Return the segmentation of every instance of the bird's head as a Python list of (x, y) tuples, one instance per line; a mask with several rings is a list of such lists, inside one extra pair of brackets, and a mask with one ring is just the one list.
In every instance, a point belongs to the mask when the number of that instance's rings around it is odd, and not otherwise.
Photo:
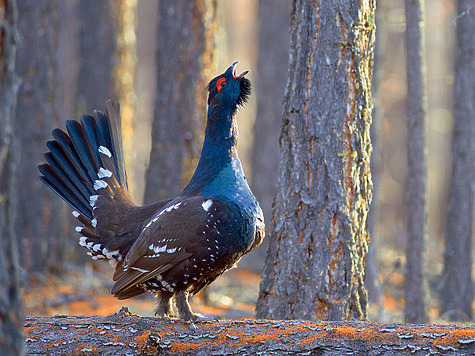
[(208, 85), (208, 90), (209, 94), (208, 99), (208, 105), (212, 104), (217, 106), (229, 108), (233, 111), (238, 107), (243, 105), (246, 103), (251, 92), (251, 81), (244, 76), (249, 72), (247, 70), (239, 75), (236, 75), (236, 66), (238, 62), (235, 62), (222, 74), (212, 79)]

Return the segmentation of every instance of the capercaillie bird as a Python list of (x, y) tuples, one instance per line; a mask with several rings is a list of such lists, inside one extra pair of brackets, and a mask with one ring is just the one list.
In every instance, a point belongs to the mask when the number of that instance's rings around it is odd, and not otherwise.
[(201, 157), (193, 176), (179, 196), (143, 206), (134, 205), (128, 193), (121, 138), (120, 110), (118, 103), (107, 101), (106, 112), (95, 111), (94, 116), (82, 115), (80, 122), (68, 119), (65, 131), (56, 128), (52, 133), (54, 140), (47, 142), (46, 164), (38, 165), (41, 180), (73, 208), (73, 214), (82, 224), (75, 229), (81, 234), (79, 243), (86, 248), (93, 259), (108, 261), (115, 266), (113, 293), (119, 299), (130, 298), (146, 292), (154, 294), (157, 300), (156, 316), (162, 317), (175, 317), (173, 305), (179, 318), (185, 321), (199, 321), (202, 317), (192, 312), (188, 302), (189, 295), (195, 294), (237, 263), (241, 257), (259, 245), (264, 237), (264, 221), (261, 209), (248, 185), (237, 153), (238, 131), (235, 112), (248, 101), (252, 84), (245, 76), (248, 71), (236, 76), (235, 63), (222, 74), (211, 80), (208, 86), (208, 104), (207, 123)]

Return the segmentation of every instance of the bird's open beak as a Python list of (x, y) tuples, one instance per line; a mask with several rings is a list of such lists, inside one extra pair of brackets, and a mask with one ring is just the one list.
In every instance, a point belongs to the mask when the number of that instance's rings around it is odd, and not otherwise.
[(231, 67), (232, 67), (232, 74), (234, 79), (241, 79), (250, 71), (245, 71), (238, 76), (236, 74), (236, 67), (238, 63), (239, 62), (234, 62)]

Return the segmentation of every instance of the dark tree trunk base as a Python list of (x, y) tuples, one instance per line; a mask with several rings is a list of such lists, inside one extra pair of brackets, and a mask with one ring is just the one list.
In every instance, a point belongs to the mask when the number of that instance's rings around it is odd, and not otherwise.
[(195, 327), (176, 321), (166, 321), (133, 315), (124, 308), (117, 314), (106, 317), (78, 317), (66, 316), (44, 317), (27, 317), (25, 324), (26, 346), (29, 355), (67, 355), (93, 354), (108, 355), (172, 354), (224, 355), (235, 354), (288, 354), (299, 353), (323, 355), (341, 355), (345, 354), (366, 355), (417, 355), (421, 354), (466, 355), (475, 353), (475, 329), (473, 325), (453, 324), (444, 325), (386, 324), (366, 322), (315, 322), (295, 320), (284, 321), (262, 320), (236, 320), (194, 324)]

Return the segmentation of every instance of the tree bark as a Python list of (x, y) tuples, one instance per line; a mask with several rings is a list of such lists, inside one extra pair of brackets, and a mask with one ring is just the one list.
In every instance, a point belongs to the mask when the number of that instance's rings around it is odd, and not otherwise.
[(0, 33), (0, 247), (0, 309), (0, 355), (24, 355), (24, 339), (21, 327), (23, 320), (19, 274), (19, 265), (15, 231), (13, 227), (13, 209), (15, 189), (15, 172), (18, 156), (13, 146), (15, 138), (13, 133), (14, 115), (20, 81), (15, 72), (15, 59), (18, 41), (18, 32), (17, 28), (18, 18), (16, 0), (0, 1), (0, 21), (2, 25)]
[(152, 145), (149, 166), (146, 173), (146, 182), (144, 202), (150, 203), (179, 193), (191, 176), (198, 161), (206, 119), (207, 95), (206, 86), (211, 76), (210, 69), (213, 59), (216, 1), (196, 0), (160, 1), (159, 10), (157, 64), (157, 90), (155, 100), (154, 120), (152, 126)]
[(371, 83), (373, 54), (375, 1), (342, 3), (338, 1), (294, 1), (291, 14), (289, 78), (285, 94), (280, 145), (280, 171), (273, 215), (270, 230), (270, 246), (266, 260), (257, 308), (257, 316), (275, 319), (296, 319), (341, 320), (366, 317), (367, 295), (363, 280), (364, 272), (364, 260), (369, 242), (367, 217), (371, 196), (370, 154), (371, 146), (369, 131), (371, 119)]
[(93, 110), (105, 108), (105, 101), (110, 98), (115, 99), (119, 99), (118, 94), (114, 87), (114, 80), (113, 78), (114, 70), (119, 60), (116, 51), (117, 47), (118, 25), (116, 10), (117, 4), (114, 0), (79, 0), (77, 5), (79, 28), (78, 38), (79, 54), (79, 62), (76, 99), (76, 116), (78, 117), (85, 113), (92, 113)]
[[(472, 268), (472, 235), (474, 198), (475, 166), (475, 125), (474, 121), (475, 115), (475, 12), (473, 8), (473, 1), (465, 0), (459, 0), (457, 8), (456, 31), (454, 114), (454, 123), (452, 149), (452, 171), (445, 237), (445, 251), (442, 298), (441, 312), (450, 320), (472, 320), (472, 306), (473, 296), (471, 272)], [(468, 11), (471, 5), (472, 10)]]
[(62, 122), (59, 117), (60, 99), (58, 87), (59, 75), (57, 57), (59, 19), (57, 1), (40, 0), (38, 1), (18, 1), (19, 20), (18, 24), (21, 40), (17, 53), (16, 68), (22, 82), (18, 96), (14, 133), (20, 158), (16, 174), (15, 232), (21, 241), (20, 253), (22, 265), (29, 271), (44, 272), (49, 270), (60, 271), (64, 262), (67, 231), (65, 204), (38, 180), (36, 166), (43, 160), (44, 144), (51, 136), (51, 130)]
[(407, 242), (406, 246), (405, 317), (406, 322), (428, 322), (428, 317), (426, 307), (426, 280), (424, 274), (424, 250), (426, 235), (427, 217), (426, 194), (426, 180), (425, 118), (427, 109), (425, 74), (425, 65), (423, 23), (423, 0), (406, 0), (405, 4), (406, 22), (406, 40), (407, 52), (406, 56), (407, 78), (407, 135), (408, 169), (406, 187), (407, 211)]
[[(286, 0), (260, 0), (258, 12), (259, 40), (259, 55), (257, 63), (257, 78), (256, 83), (257, 113), (254, 128), (254, 142), (252, 152), (252, 168), (251, 187), (263, 211), (266, 221), (271, 221), (272, 204), (276, 191), (279, 162), (278, 140), (282, 113), (282, 100), (285, 88), (286, 75), (288, 67), (289, 45), (289, 32), (288, 26), (290, 11), (290, 2)], [(263, 244), (247, 258), (260, 262), (260, 266), (262, 266), (268, 246), (268, 242), (266, 238)]]
[(300, 354), (325, 355), (420, 355), (433, 354), (454, 355), (469, 354), (475, 350), (475, 329), (469, 325), (430, 325), (386, 324), (362, 322), (313, 322), (297, 320), (288, 321), (244, 320), (198, 323), (193, 326), (174, 321), (170, 322), (151, 318), (139, 317), (123, 312), (107, 317), (74, 317), (58, 316), (51, 318), (27, 318), (25, 328), (27, 349), (30, 355), (49, 354), (65, 355), (70, 354), (130, 355), (154, 354), (169, 355), (213, 355)]

